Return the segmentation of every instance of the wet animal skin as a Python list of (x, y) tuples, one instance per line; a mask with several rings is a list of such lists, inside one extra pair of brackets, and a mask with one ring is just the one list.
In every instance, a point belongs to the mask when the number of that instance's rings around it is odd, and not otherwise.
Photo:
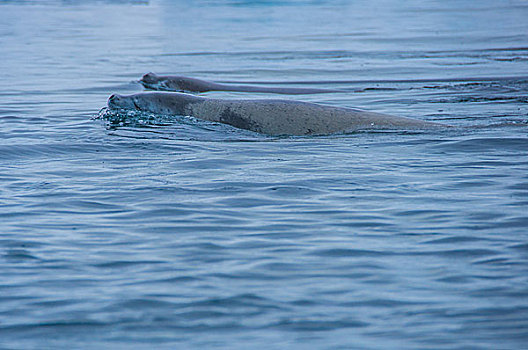
[(159, 114), (190, 116), (214, 122), (224, 123), (239, 128), (270, 135), (322, 135), (351, 132), (363, 130), (408, 130), (446, 128), (450, 126), (409, 118), (393, 116), (349, 108), (330, 106), (297, 101), (270, 99), (265, 100), (259, 99), (235, 100), (206, 98), (188, 94), (171, 92), (146, 92), (127, 96), (119, 95), (111, 95), (108, 101), (109, 109), (130, 109)]
[(302, 88), (274, 87), (266, 87), (246, 85), (221, 84), (188, 77), (178, 76), (159, 76), (153, 73), (147, 73), (138, 81), (146, 88), (154, 90), (181, 92), (199, 93), (211, 91), (225, 91), (242, 92), (263, 93), (286, 94), (296, 95), (301, 94), (314, 94), (325, 93), (344, 92), (339, 90)]

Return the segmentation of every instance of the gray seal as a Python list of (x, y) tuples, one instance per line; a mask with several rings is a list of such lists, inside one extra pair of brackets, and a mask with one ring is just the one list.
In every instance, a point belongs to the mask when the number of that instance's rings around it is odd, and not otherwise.
[(184, 92), (199, 93), (213, 91), (251, 92), (258, 93), (293, 94), (291, 95), (304, 94), (314, 94), (325, 93), (344, 92), (339, 90), (322, 89), (300, 88), (274, 87), (265, 87), (245, 85), (236, 85), (216, 83), (198, 79), (181, 76), (159, 76), (153, 73), (147, 73), (138, 81), (145, 87), (149, 89), (155, 90), (179, 92)]
[(131, 109), (156, 114), (190, 116), (213, 122), (225, 123), (235, 127), (269, 135), (322, 135), (351, 132), (363, 130), (412, 130), (450, 127), (446, 125), (403, 117), (399, 117), (349, 108), (329, 106), (297, 101), (268, 99), (262, 100), (232, 100), (207, 98), (182, 93), (166, 92), (145, 92), (126, 96), (113, 94), (108, 101), (109, 110), (124, 109)]

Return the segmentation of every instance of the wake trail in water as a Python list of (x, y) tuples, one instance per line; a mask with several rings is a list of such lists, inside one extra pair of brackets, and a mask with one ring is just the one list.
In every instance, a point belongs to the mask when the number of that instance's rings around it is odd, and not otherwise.
[(349, 84), (379, 84), (402, 83), (406, 83), (410, 84), (419, 83), (446, 82), (444, 83), (468, 82), (517, 81), (528, 81), (528, 76), (510, 76), (506, 77), (472, 77), (450, 78), (434, 78), (412, 79), (368, 79), (346, 80), (321, 80), (311, 81), (307, 80), (301, 81), (245, 81), (220, 80), (221, 83), (232, 84), (256, 84), (267, 85), (271, 84), (278, 85), (326, 85)]

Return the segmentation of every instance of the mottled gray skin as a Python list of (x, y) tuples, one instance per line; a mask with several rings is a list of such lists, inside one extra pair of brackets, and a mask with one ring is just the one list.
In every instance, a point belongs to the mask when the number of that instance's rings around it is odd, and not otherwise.
[(228, 124), (238, 128), (245, 129), (269, 135), (322, 135), (363, 130), (409, 130), (439, 128), (444, 128), (449, 126), (441, 124), (347, 108), (320, 105), (311, 103), (283, 100), (227, 100), (206, 98), (182, 93), (160, 92), (146, 92), (127, 96), (113, 95), (109, 98), (108, 105), (109, 109), (130, 109), (159, 114), (190, 116), (210, 121)]
[(245, 92), (264, 93), (287, 94), (316, 94), (321, 93), (342, 92), (338, 90), (299, 88), (263, 87), (242, 85), (233, 85), (221, 84), (188, 77), (178, 76), (159, 76), (153, 73), (147, 73), (138, 81), (145, 87), (154, 90), (199, 93), (211, 91), (222, 91)]

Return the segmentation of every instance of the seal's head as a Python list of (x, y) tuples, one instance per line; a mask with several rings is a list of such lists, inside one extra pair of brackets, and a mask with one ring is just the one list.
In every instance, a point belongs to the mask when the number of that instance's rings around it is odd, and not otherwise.
[(129, 110), (133, 110), (163, 114), (171, 114), (172, 111), (168, 109), (161, 99), (156, 96), (156, 94), (150, 93), (145, 93), (143, 94), (135, 94), (126, 96), (122, 95), (114, 94), (109, 97), (108, 102), (108, 106), (110, 109), (117, 110), (122, 109)]
[(113, 109), (122, 109), (161, 114), (176, 114), (177, 111), (173, 110), (167, 103), (166, 99), (159, 93), (144, 93), (142, 94), (137, 94), (125, 96), (114, 94), (108, 98), (108, 108)]
[(139, 81), (143, 86), (149, 89), (158, 90), (180, 92), (203, 92), (210, 91), (217, 85), (202, 80), (180, 76), (159, 76), (151, 72), (144, 75)]
[(142, 78), (139, 81), (143, 86), (149, 89), (155, 90), (170, 91), (176, 91), (181, 92), (188, 91), (186, 82), (186, 78), (177, 76), (172, 77), (166, 76), (159, 76), (154, 73), (150, 72), (142, 76)]
[(160, 79), (161, 78), (154, 73), (150, 72), (148, 73), (143, 75), (143, 76), (140, 80), (141, 83), (143, 84), (154, 85), (159, 83)]
[(141, 111), (151, 113), (171, 115), (187, 115), (187, 111), (186, 109), (189, 104), (198, 102), (203, 100), (203, 98), (191, 95), (177, 93), (159, 92), (148, 92), (124, 96), (116, 94), (111, 95), (108, 100), (108, 108), (112, 110), (117, 110), (121, 109)]
[(138, 109), (137, 106), (134, 101), (133, 95), (127, 96), (120, 95), (116, 94), (112, 94), (109, 98), (107, 103), (109, 108), (112, 109), (130, 109), (128, 110)]

